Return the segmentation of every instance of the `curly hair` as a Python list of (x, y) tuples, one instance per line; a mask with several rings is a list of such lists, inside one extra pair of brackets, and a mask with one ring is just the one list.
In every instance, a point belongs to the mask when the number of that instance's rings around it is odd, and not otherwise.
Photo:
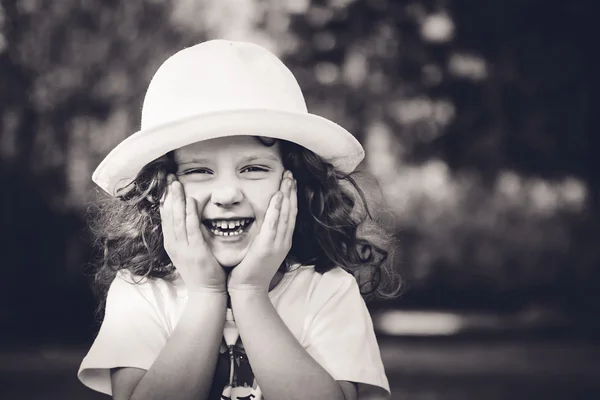
[[(267, 147), (279, 142), (284, 168), (291, 170), (297, 182), (298, 194), (298, 211), (291, 249), (281, 269), (284, 273), (290, 264), (314, 265), (316, 272), (324, 273), (339, 265), (356, 278), (365, 299), (396, 297), (399, 292), (400, 285), (399, 278), (394, 271), (391, 256), (395, 248), (388, 235), (379, 225), (372, 216), (364, 193), (351, 174), (343, 174), (336, 170), (333, 165), (306, 148), (287, 141), (256, 137)], [(166, 177), (178, 169), (172, 152), (145, 166), (133, 182), (126, 186), (119, 195), (97, 203), (95, 209), (90, 211), (92, 231), (96, 237), (96, 245), (100, 254), (98, 267), (94, 273), (94, 287), (100, 301), (97, 313), (102, 314), (108, 287), (120, 269), (129, 270), (134, 276), (172, 280), (175, 276), (175, 270), (164, 248), (159, 209), (159, 202), (166, 190)]]

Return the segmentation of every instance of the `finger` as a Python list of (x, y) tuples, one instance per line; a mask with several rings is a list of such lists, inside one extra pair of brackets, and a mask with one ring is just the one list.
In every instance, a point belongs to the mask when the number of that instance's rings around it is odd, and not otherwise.
[(283, 197), (283, 192), (279, 191), (273, 195), (269, 204), (260, 232), (260, 236), (268, 243), (273, 243), (275, 237), (277, 224), (279, 219), (279, 215), (281, 208)]
[(204, 239), (201, 231), (200, 220), (197, 210), (196, 202), (194, 198), (188, 196), (186, 199), (186, 227), (187, 237), (188, 243), (199, 244), (204, 244)]
[(165, 190), (162, 197), (160, 201), (161, 205), (166, 200), (167, 192), (168, 194), (169, 190), (171, 184), (175, 179), (173, 174), (167, 174), (166, 179), (166, 185)]
[(165, 244), (174, 239), (173, 234), (172, 207), (172, 191), (170, 185), (168, 185), (162, 202), (159, 207), (160, 214), (161, 218), (161, 226), (163, 234), (163, 240)]
[(292, 180), (288, 177), (283, 179), (281, 186), (282, 186), (282, 191), (284, 195), (282, 201), (276, 233), (275, 239), (276, 245), (280, 245), (284, 244), (285, 237), (287, 232), (287, 226), (289, 221), (290, 205), (290, 197)]
[(182, 186), (180, 182), (174, 181), (171, 186), (173, 192), (172, 205), (173, 231), (174, 236), (177, 241), (182, 241), (187, 242), (187, 236), (185, 222), (185, 199)]
[(293, 234), (295, 227), (297, 213), (298, 209), (297, 204), (298, 203), (297, 196), (297, 183), (295, 178), (292, 183), (290, 195), (289, 214), (287, 227), (285, 235), (285, 243), (287, 243), (290, 247), (292, 243)]

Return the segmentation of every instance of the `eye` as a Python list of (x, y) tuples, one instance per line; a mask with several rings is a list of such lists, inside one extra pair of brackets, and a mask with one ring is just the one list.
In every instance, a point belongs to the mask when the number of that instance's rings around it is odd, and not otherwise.
[(241, 170), (242, 173), (247, 172), (251, 173), (264, 172), (269, 172), (270, 169), (268, 167), (260, 165), (249, 165), (251, 166), (246, 166), (243, 168)]
[(201, 174), (211, 174), (212, 172), (210, 169), (206, 168), (188, 168), (190, 169), (183, 170), (183, 171), (178, 174), (180, 175)]

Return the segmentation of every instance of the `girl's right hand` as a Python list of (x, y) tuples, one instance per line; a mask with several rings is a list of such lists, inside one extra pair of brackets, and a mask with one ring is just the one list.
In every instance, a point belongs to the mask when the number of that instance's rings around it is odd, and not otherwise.
[(204, 239), (200, 226), (200, 220), (194, 199), (190, 197), (186, 198), (182, 184), (170, 173), (167, 179), (167, 189), (160, 206), (160, 211), (164, 243), (164, 247), (173, 264), (180, 274), (190, 292), (202, 292), (227, 293), (226, 284), (226, 273), (223, 267), (218, 263)]

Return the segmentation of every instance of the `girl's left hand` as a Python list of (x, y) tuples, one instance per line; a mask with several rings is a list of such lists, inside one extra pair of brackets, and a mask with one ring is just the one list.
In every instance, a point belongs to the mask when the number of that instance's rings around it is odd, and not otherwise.
[(279, 191), (272, 197), (262, 225), (258, 234), (253, 241), (246, 255), (240, 264), (233, 268), (228, 277), (228, 291), (259, 291), (268, 292), (269, 284), (291, 248), (297, 212), (297, 192), (296, 183), (290, 171), (286, 171), (283, 176)]

